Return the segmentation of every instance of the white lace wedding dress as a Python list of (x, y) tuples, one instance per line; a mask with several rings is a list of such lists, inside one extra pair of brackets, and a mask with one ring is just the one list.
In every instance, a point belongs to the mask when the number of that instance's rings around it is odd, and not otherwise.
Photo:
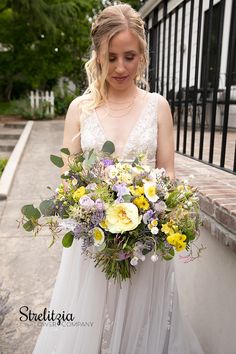
[[(39, 336), (33, 354), (203, 354), (202, 350), (195, 335), (182, 319), (179, 307), (174, 275), (173, 262), (159, 260), (154, 264), (147, 255), (146, 260), (137, 266), (137, 271), (132, 277), (132, 282), (128, 281), (124, 282), (121, 287), (112, 281), (107, 281), (104, 274), (99, 269), (94, 267), (94, 262), (81, 256), (80, 241), (75, 240), (71, 248), (64, 249), (50, 306), (57, 313), (72, 313), (75, 318), (73, 322), (54, 327), (44, 326)], [(148, 93), (147, 102), (136, 124), (132, 130), (123, 151), (122, 159), (129, 162), (138, 152), (147, 151), (149, 165), (155, 166), (158, 107), (158, 93)], [(100, 150), (106, 139), (104, 132), (95, 112), (84, 119), (81, 125), (81, 143), (82, 149), (95, 148)]]

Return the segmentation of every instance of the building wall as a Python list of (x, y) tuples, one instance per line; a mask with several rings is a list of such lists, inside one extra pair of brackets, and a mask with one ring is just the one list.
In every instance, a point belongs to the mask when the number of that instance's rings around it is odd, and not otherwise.
[(203, 227), (199, 241), (203, 243), (206, 249), (202, 254), (201, 258), (189, 263), (185, 264), (178, 259), (175, 260), (176, 268), (176, 277), (182, 311), (188, 319), (199, 339), (206, 354), (236, 354), (236, 284), (235, 280), (236, 270), (236, 256), (228, 247), (224, 246), (207, 232)]

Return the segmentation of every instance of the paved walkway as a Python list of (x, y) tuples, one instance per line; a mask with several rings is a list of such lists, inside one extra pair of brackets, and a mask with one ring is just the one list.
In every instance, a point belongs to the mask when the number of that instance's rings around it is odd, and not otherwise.
[(58, 154), (62, 143), (63, 121), (50, 121), (46, 122), (35, 122), (22, 159), (17, 170), (11, 191), (7, 201), (0, 203), (0, 247), (1, 269), (0, 287), (2, 296), (7, 296), (7, 292), (10, 292), (7, 304), (11, 306), (11, 310), (6, 316), (3, 324), (0, 328), (0, 354), (31, 354), (40, 328), (29, 322), (21, 322), (19, 310), (21, 306), (28, 306), (33, 312), (41, 312), (44, 307), (48, 306), (61, 257), (62, 248), (59, 242), (50, 249), (46, 248), (51, 238), (45, 234), (34, 238), (22, 228), (18, 228), (17, 219), (19, 220), (21, 216), (20, 210), (22, 206), (34, 202), (36, 206), (43, 198), (51, 194), (47, 187), (48, 185), (55, 188), (60, 180), (60, 172), (50, 161), (50, 154)]

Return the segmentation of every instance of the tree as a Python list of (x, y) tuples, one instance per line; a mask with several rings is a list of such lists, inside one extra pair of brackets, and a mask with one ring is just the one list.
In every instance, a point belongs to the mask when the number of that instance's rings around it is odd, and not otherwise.
[(0, 77), (0, 86), (2, 90), (4, 100), (10, 100), (13, 87), (19, 85), (30, 88), (45, 88), (55, 83), (58, 78), (65, 75), (69, 77), (78, 75), (78, 82), (81, 76), (79, 68), (81, 67), (84, 54), (88, 47), (89, 39), (89, 16), (93, 16), (94, 10), (98, 8), (99, 2), (94, 0), (63, 1), (59, 0), (39, 0), (35, 1), (27, 0), (6, 1), (0, 7), (0, 44), (1, 42), (0, 63), (1, 70)]
[[(105, 6), (116, 1), (78, 0), (0, 0), (0, 69), (0, 99), (9, 100), (19, 92), (34, 88), (49, 89), (54, 85), (61, 76), (65, 76), (69, 78), (79, 87), (83, 88), (86, 80), (84, 66), (84, 60), (88, 55), (90, 44), (90, 32), (91, 20), (96, 13)], [(142, 1), (130, 0), (131, 5), (138, 10)]]

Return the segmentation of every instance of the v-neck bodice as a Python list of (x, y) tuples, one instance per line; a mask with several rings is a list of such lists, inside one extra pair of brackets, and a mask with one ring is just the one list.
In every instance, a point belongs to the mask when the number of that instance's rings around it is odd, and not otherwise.
[[(140, 153), (147, 153), (147, 162), (154, 167), (156, 162), (157, 138), (158, 96), (160, 96), (156, 93), (148, 93), (147, 99), (145, 105), (136, 122), (129, 133), (125, 144), (124, 144), (122, 153), (118, 155), (114, 153), (121, 161), (131, 161)], [(98, 151), (101, 149), (106, 140), (113, 140), (105, 135), (105, 130), (101, 124), (94, 109), (92, 112), (81, 117), (80, 121), (81, 129), (81, 147), (83, 151), (88, 150), (93, 148)], [(119, 142), (113, 141), (114, 145)]]

